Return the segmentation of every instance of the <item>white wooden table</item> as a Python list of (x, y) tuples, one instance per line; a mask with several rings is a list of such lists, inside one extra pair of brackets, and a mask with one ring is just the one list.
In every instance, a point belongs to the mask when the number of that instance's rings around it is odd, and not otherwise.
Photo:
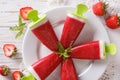
[[(22, 61), (22, 48), (23, 36), (20, 38), (16, 40), (14, 37), (15, 36), (15, 32), (10, 31), (9, 28), (9, 27), (13, 26), (17, 24), (18, 14), (19, 14), (19, 10), (21, 7), (30, 6), (34, 8), (35, 9), (39, 10), (40, 13), (45, 11), (51, 8), (58, 6), (66, 5), (67, 6), (74, 6), (79, 2), (81, 2), (87, 4), (91, 9), (92, 4), (98, 1), (99, 0), (48, 0), (48, 1), (46, 0), (0, 0), (0, 65), (4, 64), (9, 66), (11, 68), (11, 72), (15, 70), (19, 70), (20, 69), (20, 65)], [(120, 52), (120, 28), (115, 30), (112, 30), (106, 27), (105, 27), (107, 31), (110, 38), (111, 42), (114, 42), (117, 46), (118, 50), (117, 55), (113, 57), (109, 63), (109, 64), (105, 72), (101, 77), (100, 80), (120, 80), (120, 61), (119, 56), (117, 56)], [(13, 59), (5, 57), (3, 52), (2, 47), (4, 43), (12, 43), (16, 45), (18, 49), (18, 53), (15, 57), (11, 58)], [(109, 4), (108, 12), (111, 14), (116, 14), (116, 13), (120, 14), (120, 0), (102, 0), (100, 1), (108, 2)], [(11, 74), (10, 76), (6, 77), (4, 77), (0, 76), (0, 80), (12, 80)], [(49, 3), (47, 2), (49, 1)], [(104, 25), (104, 22), (103, 23)]]

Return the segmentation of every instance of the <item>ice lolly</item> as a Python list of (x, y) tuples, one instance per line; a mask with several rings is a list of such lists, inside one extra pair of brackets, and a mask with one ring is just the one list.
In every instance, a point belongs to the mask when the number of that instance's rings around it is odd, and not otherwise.
[(46, 57), (42, 58), (36, 62), (31, 66), (28, 68), (28, 71), (38, 80), (46, 80), (44, 79), (48, 77), (50, 73), (52, 73), (54, 69), (56, 69), (57, 66), (61, 63), (62, 59), (60, 56), (54, 53), (51, 54)]
[(61, 68), (62, 66), (61, 71), (61, 75), (60, 80), (78, 80), (78, 79), (75, 67), (74, 66), (73, 62), (71, 58), (69, 58), (64, 61), (63, 62)]
[(92, 60), (101, 59), (105, 59), (107, 54), (108, 53), (112, 55), (114, 55), (116, 52), (116, 46), (113, 44), (109, 44), (108, 46), (102, 41), (94, 41), (86, 43), (85, 43), (77, 46), (73, 48), (72, 49), (70, 55), (72, 58), (83, 59), (94, 59)]
[(72, 12), (67, 15), (64, 25), (61, 38), (61, 43), (63, 44), (64, 48), (66, 48), (74, 43), (76, 39), (82, 30), (85, 24), (86, 18), (83, 17), (83, 13), (85, 13), (88, 9), (86, 5), (82, 4), (78, 4), (77, 7), (77, 8), (76, 12)]
[(40, 19), (38, 16), (38, 11), (37, 10), (33, 10), (29, 12), (27, 16), (31, 21), (32, 19), (32, 23), (28, 26), (31, 30), (34, 35), (48, 48), (53, 51), (57, 51), (58, 49), (58, 48), (57, 44), (58, 40), (52, 27), (52, 26), (46, 16), (47, 15), (41, 15)]

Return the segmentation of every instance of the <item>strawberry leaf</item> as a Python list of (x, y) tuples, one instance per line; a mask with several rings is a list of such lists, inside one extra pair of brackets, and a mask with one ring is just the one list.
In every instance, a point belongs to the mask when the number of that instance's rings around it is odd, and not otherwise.
[(106, 15), (107, 11), (106, 8), (108, 7), (108, 3), (103, 3), (103, 9)]
[(118, 24), (120, 24), (120, 16), (118, 16)]

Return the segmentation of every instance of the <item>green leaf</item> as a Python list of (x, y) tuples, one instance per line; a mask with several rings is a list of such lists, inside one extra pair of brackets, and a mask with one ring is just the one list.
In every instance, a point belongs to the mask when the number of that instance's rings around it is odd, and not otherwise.
[(66, 50), (67, 52), (71, 52), (71, 50), (72, 46), (68, 47)]
[(26, 25), (26, 23), (23, 23), (21, 16), (19, 14), (18, 25), (11, 27), (10, 28), (11, 31), (18, 31), (18, 32), (15, 37), (16, 39), (22, 35), (24, 31), (24, 29)]
[(65, 59), (66, 58), (71, 57), (67, 54), (64, 54)]
[(25, 27), (26, 23), (21, 23), (23, 24), (19, 25), (19, 27)]
[(18, 26), (17, 26), (10, 27), (10, 30), (13, 31), (19, 31), (20, 29), (20, 27)]
[(65, 51), (64, 48), (60, 42), (58, 42), (58, 47), (61, 53), (63, 53)]
[(18, 32), (15, 37), (17, 39), (23, 34), (23, 30), (22, 30)]
[(18, 25), (20, 26), (22, 23), (22, 19), (20, 15), (19, 16)]

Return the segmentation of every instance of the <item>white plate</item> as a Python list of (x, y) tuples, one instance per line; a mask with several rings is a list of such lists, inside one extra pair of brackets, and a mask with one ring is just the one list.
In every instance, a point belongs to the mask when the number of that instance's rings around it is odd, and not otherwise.
[[(107, 42), (108, 43), (110, 42), (106, 31), (103, 25), (99, 19), (95, 16), (93, 14), (90, 10), (87, 14), (88, 20), (86, 23), (84, 28), (80, 35), (76, 41), (75, 44), (81, 43), (89, 41), (98, 40), (103, 40)], [(25, 36), (23, 46), (23, 56), (24, 62), (26, 66), (29, 66), (39, 59), (51, 53), (51, 51), (49, 50), (43, 45), (41, 43), (31, 32), (29, 29), (28, 29)], [(108, 63), (108, 59), (106, 60), (96, 60), (98, 61), (84, 60), (74, 59), (74, 63), (77, 71), (78, 76), (80, 80), (98, 80), (98, 78), (102, 75), (106, 68)], [(54, 9), (47, 12), (46, 11), (47, 16), (51, 23), (54, 27), (54, 29), (59, 40), (61, 34), (64, 22), (65, 19), (68, 11), (70, 10), (74, 10), (74, 8), (70, 7), (61, 7)], [(46, 80), (59, 80), (60, 72), (60, 65), (58, 66), (56, 70), (55, 69), (52, 73)]]

